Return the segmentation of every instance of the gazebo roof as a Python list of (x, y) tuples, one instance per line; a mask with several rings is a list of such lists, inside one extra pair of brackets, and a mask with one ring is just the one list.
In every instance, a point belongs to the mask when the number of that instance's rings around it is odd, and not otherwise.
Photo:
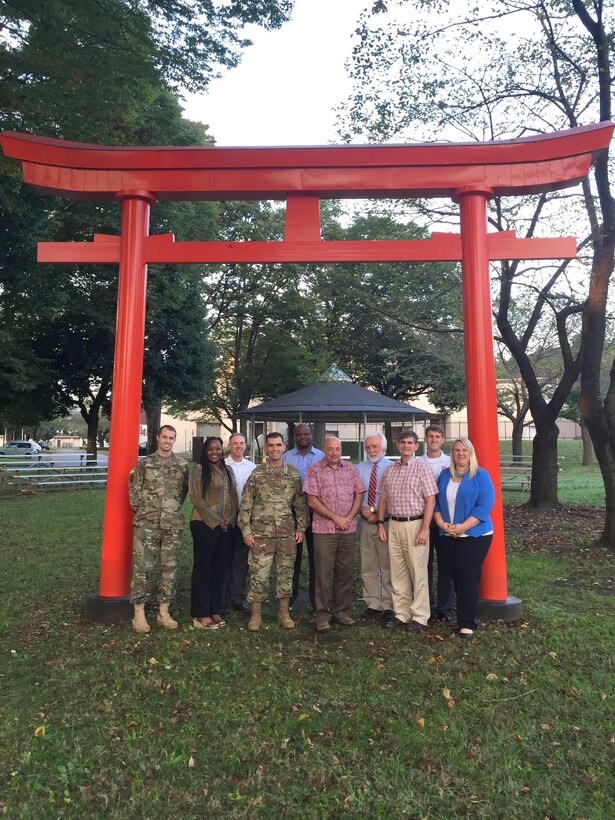
[(371, 421), (410, 420), (414, 417), (428, 417), (429, 412), (382, 395), (348, 381), (320, 381), (313, 384), (243, 411), (240, 415), (251, 417), (255, 420), (263, 420), (281, 418), (287, 421), (333, 421), (362, 422), (366, 418)]

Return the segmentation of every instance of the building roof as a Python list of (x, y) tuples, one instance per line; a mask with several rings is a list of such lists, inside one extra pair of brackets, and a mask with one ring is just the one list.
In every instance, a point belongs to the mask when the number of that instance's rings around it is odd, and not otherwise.
[(281, 419), (285, 421), (328, 421), (363, 422), (366, 418), (370, 421), (410, 420), (414, 417), (428, 417), (430, 413), (417, 407), (409, 405), (346, 381), (321, 381), (245, 410), (239, 415), (251, 417), (255, 420)]

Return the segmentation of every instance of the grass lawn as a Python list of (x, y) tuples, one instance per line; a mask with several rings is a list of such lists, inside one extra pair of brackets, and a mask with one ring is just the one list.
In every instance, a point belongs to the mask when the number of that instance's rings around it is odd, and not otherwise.
[(97, 490), (0, 500), (1, 654), (0, 809), (11, 818), (83, 817), (134, 818), (321, 817), (351, 815), (388, 818), (608, 818), (614, 814), (614, 556), (590, 547), (601, 526), (600, 509), (567, 503), (558, 514), (533, 514), (519, 504), (526, 498), (519, 493), (506, 513), (510, 592), (524, 599), (525, 617), (523, 623), (487, 625), (472, 642), (461, 641), (443, 626), (418, 635), (390, 634), (378, 626), (359, 625), (317, 638), (302, 604), (294, 614), (301, 620), (296, 630), (286, 632), (275, 625), (272, 601), (261, 633), (246, 633), (246, 618), (234, 612), (223, 629), (205, 636), (189, 627), (189, 535), (174, 612), (182, 624), (174, 634), (153, 626), (151, 635), (135, 636), (127, 624), (105, 627), (84, 621), (84, 596), (97, 589), (103, 494)]

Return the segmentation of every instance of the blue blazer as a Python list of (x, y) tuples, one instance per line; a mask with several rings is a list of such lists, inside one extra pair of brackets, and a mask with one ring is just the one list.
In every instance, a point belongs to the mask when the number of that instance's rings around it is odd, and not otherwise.
[[(479, 523), (466, 531), (466, 535), (477, 537), (491, 532), (493, 527), (490, 515), (495, 499), (494, 487), (488, 472), (480, 467), (476, 475), (470, 479), (468, 473), (464, 474), (457, 493), (454, 515), (454, 521), (450, 521), (449, 511), (446, 493), (451, 477), (450, 470), (443, 470), (438, 479), (438, 492), (434, 512), (439, 512), (446, 523), (462, 523), (470, 516), (478, 518)], [(445, 535), (444, 531), (440, 529), (440, 534)]]

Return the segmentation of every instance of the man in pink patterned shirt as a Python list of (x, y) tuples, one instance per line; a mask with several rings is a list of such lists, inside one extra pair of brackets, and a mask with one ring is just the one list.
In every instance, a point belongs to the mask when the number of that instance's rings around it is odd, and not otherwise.
[(318, 632), (329, 630), (331, 618), (343, 626), (351, 626), (354, 622), (347, 612), (350, 606), (354, 574), (354, 558), (357, 524), (356, 517), (366, 489), (353, 464), (342, 460), (342, 446), (339, 438), (331, 437), (326, 440), (324, 449), (325, 457), (309, 469), (303, 485), (303, 491), (307, 494), (308, 505), (313, 511), (315, 582), (315, 624)]
[[(413, 431), (401, 429), (396, 442), (401, 461), (390, 466), (383, 475), (380, 488), (380, 499), (378, 507), (377, 538), (384, 542), (388, 537), (393, 603), (395, 618), (385, 623), (386, 628), (415, 632), (419, 632), (426, 628), (430, 614), (428, 579), (429, 529), (438, 490), (431, 468), (414, 457), (419, 445), (418, 435)], [(387, 512), (389, 516), (388, 535), (383, 523)]]

